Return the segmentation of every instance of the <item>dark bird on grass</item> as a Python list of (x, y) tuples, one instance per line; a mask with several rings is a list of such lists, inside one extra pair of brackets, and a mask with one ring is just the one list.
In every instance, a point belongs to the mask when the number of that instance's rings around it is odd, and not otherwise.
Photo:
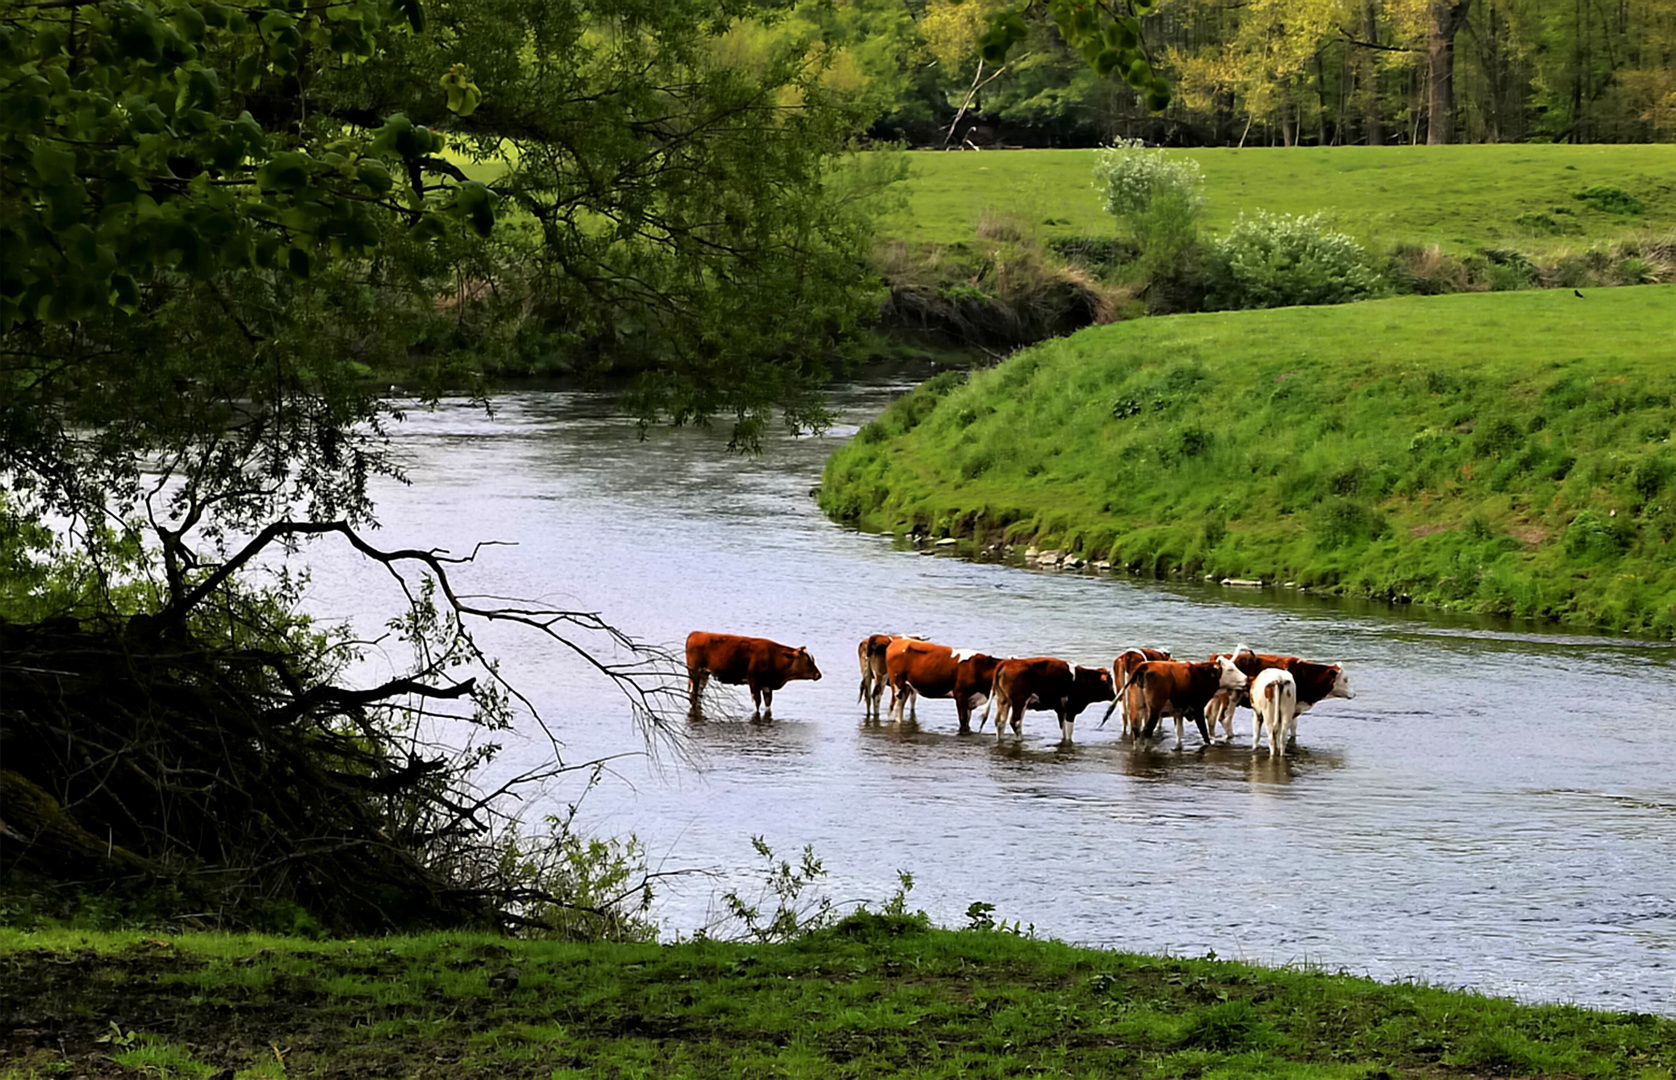
[(1578, 298), (1584, 298), (1584, 294), (1580, 290), (1574, 289), (1573, 291), (1575, 296)]
[(489, 976), (487, 982), (490, 989), (510, 993), (517, 988), (519, 981), (519, 972), (514, 968), (509, 967)]

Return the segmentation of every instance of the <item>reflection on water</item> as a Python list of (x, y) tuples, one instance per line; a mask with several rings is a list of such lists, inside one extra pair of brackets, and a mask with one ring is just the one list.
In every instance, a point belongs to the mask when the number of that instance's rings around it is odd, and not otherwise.
[[(415, 487), (379, 490), (385, 545), (468, 549), (479, 539), (508, 540), (459, 573), (469, 592), (536, 597), (601, 612), (636, 637), (676, 647), (693, 628), (756, 634), (811, 648), (826, 676), (777, 691), (773, 721), (751, 721), (743, 692), (724, 687), (704, 719), (674, 724), (697, 768), (633, 759), (614, 763), (622, 779), (589, 793), (580, 817), (598, 832), (638, 835), (662, 867), (751, 867), (750, 836), (763, 835), (782, 858), (813, 844), (836, 898), (887, 897), (901, 868), (915, 874), (914, 901), (951, 926), (974, 900), (1058, 938), (1125, 948), (1324, 964), (1386, 978), (1412, 977), (1522, 996), (1676, 1014), (1676, 786), (1671, 779), (1670, 703), (1676, 702), (1676, 656), (1669, 646), (1267, 590), (1041, 571), (914, 550), (826, 522), (808, 498), (826, 455), (900, 388), (865, 387), (839, 395), (849, 424), (819, 438), (777, 438), (760, 458), (728, 456), (720, 431), (652, 431), (646, 441), (595, 396), (533, 392), (498, 399), (493, 419), (462, 405), (412, 417), (400, 435)], [(855, 643), (870, 632), (905, 630), (1002, 655), (1053, 655), (1099, 665), (1130, 644), (1159, 644), (1191, 658), (1244, 643), (1350, 663), (1359, 697), (1325, 702), (1299, 719), (1296, 754), (1251, 753), (1249, 713), (1241, 712), (1234, 745), (1171, 749), (1173, 736), (1139, 747), (1085, 714), (1066, 747), (1050, 714), (1027, 713), (1023, 737), (957, 733), (952, 702), (919, 702), (917, 724), (865, 723), (856, 696)], [(484, 641), (559, 732), (568, 760), (639, 749), (624, 700), (589, 669), (538, 638), (494, 628)], [(317, 610), (382, 619), (354, 557), (323, 544), (309, 552)], [(672, 932), (701, 925), (715, 889), (752, 885), (744, 869), (660, 898)], [(510, 771), (545, 761), (550, 745), (512, 738), (496, 767)]]

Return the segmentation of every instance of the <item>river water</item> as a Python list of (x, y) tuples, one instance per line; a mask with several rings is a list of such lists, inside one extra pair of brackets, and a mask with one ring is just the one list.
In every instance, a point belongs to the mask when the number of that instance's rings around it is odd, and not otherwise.
[[(1313, 965), (1386, 979), (1414, 979), (1522, 998), (1676, 1015), (1676, 780), (1672, 777), (1676, 657), (1666, 644), (1571, 635), (1276, 594), (1027, 569), (923, 553), (828, 522), (809, 497), (826, 456), (905, 386), (867, 385), (836, 392), (842, 423), (820, 437), (773, 437), (758, 458), (727, 454), (725, 430), (652, 430), (644, 440), (597, 395), (539, 391), (498, 396), (492, 416), (462, 403), (410, 415), (397, 434), (414, 486), (380, 485), (378, 544), (468, 550), (479, 540), (504, 541), (455, 574), (462, 590), (596, 610), (636, 638), (677, 648), (692, 628), (762, 635), (811, 649), (826, 676), (777, 693), (772, 722), (751, 722), (743, 688), (726, 699), (736, 716), (674, 725), (680, 744), (648, 757), (621, 692), (581, 661), (535, 633), (495, 629), (484, 638), (562, 741), (565, 761), (627, 753), (581, 804), (578, 820), (595, 833), (639, 836), (657, 868), (712, 871), (667, 882), (655, 909), (668, 934), (690, 933), (717, 913), (719, 891), (760, 882), (749, 838), (758, 834), (786, 858), (811, 844), (829, 872), (822, 886), (837, 901), (887, 898), (901, 869), (913, 873), (912, 905), (955, 927), (975, 900), (1045, 936), (1121, 949)], [(1023, 741), (957, 733), (952, 702), (921, 702), (917, 726), (865, 725), (857, 699), (856, 642), (876, 631), (911, 631), (956, 646), (1106, 665), (1122, 646), (1155, 643), (1191, 659), (1241, 644), (1347, 664), (1358, 698), (1326, 701), (1300, 719), (1297, 756), (1277, 761), (1250, 752), (1249, 714), (1241, 711), (1236, 746), (1170, 752), (1173, 738), (1139, 751), (1085, 713), (1073, 746), (1059, 746), (1052, 714), (1028, 713)], [(386, 587), (356, 556), (328, 542), (307, 549), (313, 610), (353, 616), (369, 632), (390, 610)], [(500, 773), (550, 761), (553, 746), (526, 724), (493, 766)], [(558, 782), (534, 815), (579, 798), (579, 785)]]

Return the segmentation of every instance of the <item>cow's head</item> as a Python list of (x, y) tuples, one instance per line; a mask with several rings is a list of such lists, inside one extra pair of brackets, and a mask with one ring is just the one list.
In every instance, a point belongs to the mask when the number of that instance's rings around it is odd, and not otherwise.
[(811, 655), (806, 647), (799, 647), (793, 655), (792, 665), (787, 673), (789, 679), (798, 679), (819, 680), (822, 676)]
[(1225, 655), (1217, 655), (1215, 660), (1219, 673), (1218, 689), (1235, 690), (1241, 690), (1247, 686), (1248, 678), (1239, 668), (1232, 657)]
[(1108, 701), (1114, 699), (1114, 688), (1111, 670), (1107, 668), (1089, 668), (1078, 665), (1075, 669), (1075, 684), (1081, 697), (1085, 697), (1090, 701)]
[(1356, 695), (1350, 685), (1347, 674), (1341, 664), (1330, 665), (1335, 674), (1332, 690), (1330, 691), (1329, 696), (1347, 699), (1354, 699)]

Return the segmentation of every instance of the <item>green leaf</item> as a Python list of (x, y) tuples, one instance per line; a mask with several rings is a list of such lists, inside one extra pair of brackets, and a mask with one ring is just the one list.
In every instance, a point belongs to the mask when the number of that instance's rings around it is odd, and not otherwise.
[(425, 26), (425, 17), (421, 0), (394, 0), (394, 8), (406, 18), (415, 33), (423, 33)]

